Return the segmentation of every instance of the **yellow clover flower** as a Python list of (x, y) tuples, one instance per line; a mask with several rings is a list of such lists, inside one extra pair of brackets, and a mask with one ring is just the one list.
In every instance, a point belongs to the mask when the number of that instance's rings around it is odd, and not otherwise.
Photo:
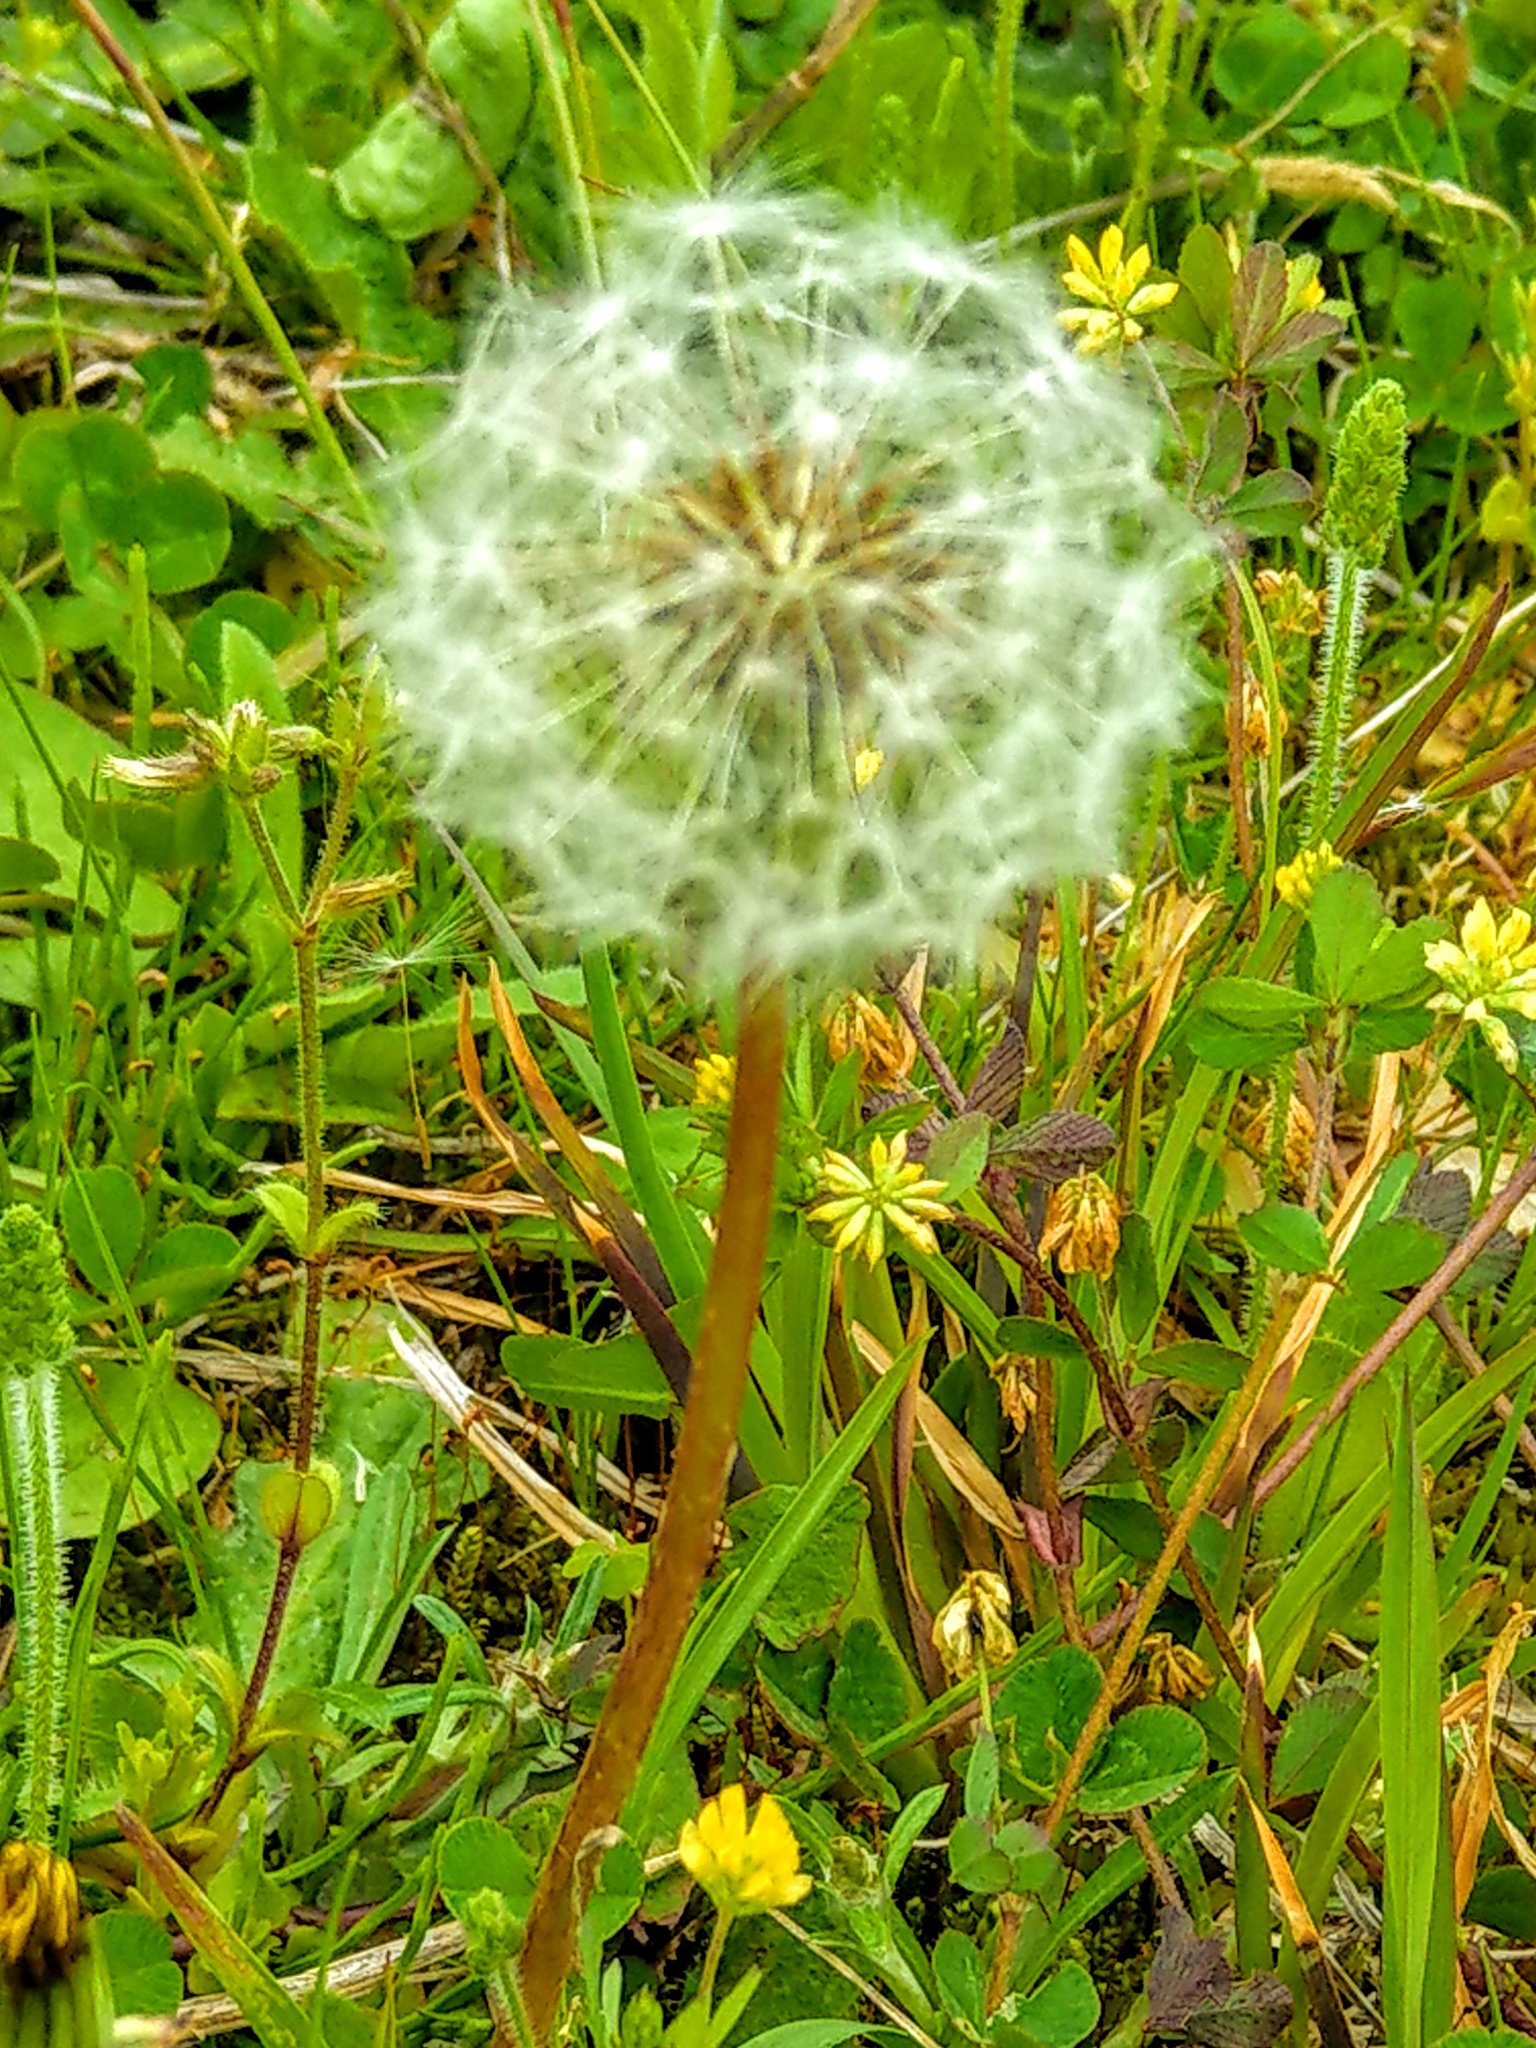
[(759, 1799), (749, 1826), (745, 1790), (740, 1784), (725, 1786), (717, 1797), (705, 1803), (696, 1819), (685, 1822), (677, 1845), (680, 1859), (693, 1878), (708, 1892), (719, 1912), (733, 1915), (787, 1908), (799, 1903), (813, 1887), (811, 1878), (799, 1870), (799, 1845), (778, 1803), (768, 1794)]
[(703, 1055), (695, 1061), (693, 1069), (694, 1091), (694, 1107), (701, 1109), (730, 1108), (733, 1099), (736, 1068), (735, 1057), (713, 1051)]
[(1486, 901), (1479, 898), (1463, 919), (1460, 946), (1449, 940), (1436, 940), (1425, 946), (1425, 964), (1444, 986), (1430, 1001), (1431, 1008), (1459, 1016), (1464, 1023), (1477, 1025), (1501, 1066), (1513, 1073), (1517, 1063), (1517, 1050), (1510, 1028), (1496, 1012), (1502, 1010), (1536, 1021), (1536, 943), (1532, 943), (1532, 919), (1526, 911), (1514, 908), (1497, 920)]
[(1292, 909), (1305, 910), (1310, 904), (1317, 885), (1325, 876), (1344, 865), (1330, 843), (1324, 840), (1315, 849), (1303, 850), (1293, 861), (1278, 868), (1275, 874), (1275, 890), (1282, 902)]
[(907, 1134), (902, 1132), (888, 1142), (878, 1135), (871, 1141), (868, 1170), (846, 1155), (832, 1150), (824, 1154), (817, 1173), (817, 1203), (806, 1212), (811, 1222), (836, 1227), (832, 1245), (836, 1251), (856, 1250), (873, 1268), (885, 1253), (888, 1226), (916, 1250), (932, 1254), (939, 1248), (931, 1223), (950, 1217), (950, 1207), (939, 1199), (945, 1183), (925, 1177), (922, 1165), (906, 1161)]
[(1059, 313), (1061, 326), (1078, 333), (1078, 353), (1085, 355), (1117, 351), (1141, 339), (1145, 330), (1135, 316), (1165, 308), (1181, 289), (1177, 281), (1142, 283), (1152, 262), (1150, 248), (1144, 242), (1127, 257), (1124, 252), (1124, 234), (1118, 224), (1111, 224), (1101, 236), (1096, 257), (1080, 237), (1073, 235), (1067, 241), (1068, 270), (1061, 275), (1068, 292), (1088, 303)]

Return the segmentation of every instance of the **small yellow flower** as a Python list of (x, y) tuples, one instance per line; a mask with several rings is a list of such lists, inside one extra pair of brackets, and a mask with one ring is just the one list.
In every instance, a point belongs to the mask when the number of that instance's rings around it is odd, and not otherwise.
[(1463, 920), (1460, 946), (1449, 940), (1436, 940), (1425, 946), (1425, 965), (1444, 985), (1430, 1001), (1431, 1008), (1459, 1016), (1464, 1023), (1477, 1025), (1501, 1066), (1512, 1073), (1517, 1063), (1517, 1049), (1508, 1025), (1496, 1013), (1502, 1010), (1536, 1021), (1536, 943), (1532, 943), (1532, 918), (1522, 909), (1513, 909), (1497, 920), (1485, 899), (1478, 898)]
[(1152, 263), (1150, 248), (1144, 243), (1126, 257), (1123, 230), (1113, 223), (1102, 234), (1096, 256), (1079, 236), (1068, 237), (1067, 256), (1071, 267), (1062, 274), (1062, 283), (1075, 296), (1087, 302), (1085, 306), (1064, 311), (1057, 316), (1063, 326), (1078, 333), (1078, 350), (1082, 355), (1116, 351), (1141, 339), (1145, 330), (1135, 316), (1165, 308), (1177, 295), (1181, 286), (1174, 280), (1148, 284), (1143, 282)]
[(829, 1052), (836, 1063), (855, 1050), (859, 1053), (859, 1079), (864, 1088), (882, 1091), (901, 1087), (907, 1080), (916, 1058), (916, 1043), (904, 1022), (891, 1019), (867, 998), (855, 992), (828, 1015), (825, 1026)]
[(63, 1975), (77, 1951), (80, 1933), (80, 1901), (73, 1867), (42, 1844), (13, 1839), (0, 1850), (0, 1957), (7, 1969), (28, 1984), (43, 1986)]
[(1037, 1392), (1030, 1374), (1028, 1361), (1017, 1353), (1003, 1353), (990, 1366), (991, 1375), (997, 1385), (1002, 1412), (1012, 1427), (1021, 1435), (1034, 1415), (1038, 1400)]
[(998, 1573), (983, 1570), (965, 1573), (957, 1589), (938, 1614), (932, 1628), (932, 1641), (952, 1684), (972, 1677), (981, 1661), (993, 1669), (1007, 1660), (1018, 1646), (1011, 1625), (1012, 1600), (1007, 1584)]
[(1062, 1273), (1070, 1274), (1091, 1270), (1101, 1278), (1109, 1278), (1120, 1244), (1120, 1209), (1117, 1197), (1100, 1175), (1084, 1170), (1057, 1185), (1051, 1192), (1039, 1246), (1042, 1257), (1055, 1253)]
[(901, 1133), (888, 1142), (878, 1136), (871, 1141), (868, 1170), (846, 1155), (829, 1150), (818, 1167), (816, 1204), (806, 1212), (810, 1222), (836, 1227), (832, 1245), (837, 1252), (856, 1250), (873, 1268), (885, 1253), (887, 1226), (916, 1250), (932, 1254), (939, 1248), (931, 1223), (949, 1218), (951, 1211), (941, 1199), (944, 1183), (924, 1177), (923, 1167), (906, 1161), (907, 1133)]
[(759, 1799), (749, 1826), (745, 1790), (739, 1783), (725, 1787), (716, 1798), (705, 1803), (696, 1819), (685, 1822), (677, 1845), (680, 1859), (691, 1875), (709, 1894), (719, 1911), (735, 1915), (790, 1907), (802, 1901), (812, 1888), (812, 1878), (800, 1871), (799, 1845), (778, 1803), (768, 1794)]
[(701, 1109), (729, 1108), (733, 1098), (736, 1064), (733, 1056), (717, 1052), (704, 1055), (694, 1063), (694, 1107)]
[(1314, 849), (1304, 850), (1291, 862), (1278, 868), (1275, 875), (1275, 889), (1282, 902), (1292, 909), (1305, 910), (1310, 903), (1316, 888), (1325, 875), (1344, 865), (1330, 843), (1323, 841)]
[(855, 791), (863, 792), (878, 776), (885, 762), (885, 752), (878, 747), (863, 747), (854, 757), (852, 764), (852, 774)]

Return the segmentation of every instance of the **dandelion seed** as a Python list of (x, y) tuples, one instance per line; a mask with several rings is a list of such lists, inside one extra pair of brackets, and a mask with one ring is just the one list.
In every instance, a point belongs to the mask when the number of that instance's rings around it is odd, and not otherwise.
[(452, 418), (404, 479), (391, 582), (374, 618), (439, 814), (515, 853), (545, 918), (588, 939), (640, 938), (709, 985), (763, 971), (849, 985), (880, 955), (933, 943), (970, 953), (1023, 885), (1110, 866), (1128, 780), (1150, 750), (1172, 738), (1193, 686), (1177, 621), (1203, 541), (1153, 475), (1159, 426), (1136, 396), (1071, 354), (1032, 275), (989, 266), (933, 231), (845, 215), (826, 200), (735, 197), (627, 208), (613, 226), (604, 291), (583, 301), (521, 291), (504, 301), (469, 365)]

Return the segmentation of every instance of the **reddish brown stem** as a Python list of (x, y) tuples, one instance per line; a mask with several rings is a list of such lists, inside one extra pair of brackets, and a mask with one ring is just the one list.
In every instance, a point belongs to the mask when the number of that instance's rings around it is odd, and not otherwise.
[(573, 1953), (576, 1925), (573, 1883), (579, 1853), (594, 1833), (618, 1822), (640, 1769), (713, 1549), (715, 1525), (735, 1449), (773, 1201), (779, 1102), (786, 1019), (782, 988), (774, 985), (745, 997), (717, 1241), (677, 1452), (648, 1576), (620, 1662), (535, 1893), (520, 1962), (524, 2004), (534, 2038), (548, 2039)]

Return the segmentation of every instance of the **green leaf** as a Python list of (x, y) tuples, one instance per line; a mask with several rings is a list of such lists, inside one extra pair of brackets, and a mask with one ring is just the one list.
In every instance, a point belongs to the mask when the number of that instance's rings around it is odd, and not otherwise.
[(554, 1407), (603, 1415), (637, 1414), (662, 1419), (676, 1406), (676, 1398), (646, 1341), (633, 1331), (601, 1343), (582, 1343), (559, 1337), (512, 1335), (503, 1340), (500, 1356), (504, 1368), (526, 1398)]
[[(92, 1537), (100, 1527), (112, 1484), (122, 1468), (122, 1455), (101, 1419), (110, 1424), (120, 1445), (131, 1439), (144, 1383), (142, 1367), (99, 1359), (92, 1366), (94, 1382), (90, 1397), (73, 1377), (65, 1380), (60, 1391), (59, 1415), (62, 1471), (61, 1527), (66, 1539)], [(218, 1412), (199, 1393), (169, 1379), (154, 1390), (140, 1464), (173, 1497), (188, 1492), (212, 1462), (222, 1433)], [(156, 1511), (154, 1498), (141, 1482), (130, 1489), (120, 1525), (124, 1529), (136, 1527)]]
[(1182, 1789), (1204, 1765), (1206, 1750), (1204, 1731), (1190, 1715), (1169, 1704), (1137, 1706), (1114, 1722), (1095, 1751), (1076, 1802), (1083, 1813), (1099, 1815), (1117, 1813), (1158, 1800)]
[(1438, 1233), (1411, 1219), (1395, 1218), (1369, 1226), (1358, 1234), (1343, 1257), (1341, 1269), (1352, 1291), (1359, 1294), (1382, 1293), (1418, 1285), (1437, 1268), (1446, 1250)]
[(1328, 60), (1328, 44), (1316, 28), (1287, 9), (1264, 8), (1251, 15), (1219, 40), (1212, 66), (1213, 81), (1218, 91), (1239, 111), (1269, 113), (1292, 97)]
[(142, 1911), (115, 1908), (92, 1916), (90, 1923), (91, 1939), (110, 1979), (113, 2005), (117, 2012), (138, 2015), (161, 2015), (175, 2012), (185, 1987), (181, 1967), (173, 1960), (171, 1938), (163, 1926)]
[(127, 1279), (137, 1261), (145, 1226), (144, 1202), (133, 1176), (123, 1167), (110, 1164), (76, 1170), (61, 1192), (59, 1207), (60, 1224), (69, 1255), (89, 1285), (107, 1300), (115, 1299), (116, 1279)]
[(158, 1304), (159, 1317), (172, 1323), (184, 1321), (220, 1297), (239, 1275), (247, 1255), (243, 1244), (225, 1227), (197, 1220), (173, 1226), (152, 1244), (139, 1265), (130, 1294), (136, 1305)]
[(873, 1620), (862, 1616), (850, 1622), (843, 1637), (827, 1697), (827, 1715), (845, 1725), (859, 1743), (873, 1742), (901, 1725), (909, 1710), (909, 1685), (903, 1666)]
[(1158, 1349), (1146, 1359), (1144, 1369), (1147, 1374), (1182, 1380), (1219, 1392), (1230, 1392), (1240, 1384), (1250, 1362), (1244, 1354), (1208, 1340), (1187, 1340)]
[(1460, 277), (1410, 275), (1396, 288), (1392, 300), (1400, 341), (1418, 371), (1434, 386), (1442, 385), (1466, 359), (1477, 325), (1476, 303)]
[(1091, 1977), (1080, 1962), (1066, 1962), (1056, 1974), (1026, 1998), (1009, 2001), (1006, 2019), (1001, 2026), (994, 2025), (988, 2039), (993, 2048), (1019, 2048), (1022, 2042), (1038, 2044), (1038, 2048), (1073, 2048), (1090, 2037), (1100, 2018), (1101, 2002)]
[[(864, 1522), (868, 1515), (868, 1500), (861, 1486), (851, 1485), (841, 1491), (822, 1518), (816, 1545), (805, 1550), (765, 1597), (754, 1618), (761, 1633), (778, 1648), (789, 1650), (832, 1627), (853, 1591)], [(745, 1568), (762, 1548), (772, 1548), (775, 1534), (795, 1500), (795, 1488), (775, 1485), (732, 1506), (727, 1518), (735, 1540), (727, 1561), (730, 1569)]]
[(1015, 1670), (999, 1690), (994, 1711), (998, 1722), (1013, 1721), (1014, 1768), (1029, 1790), (1045, 1798), (1054, 1789), (1064, 1762), (1080, 1734), (1102, 1686), (1102, 1674), (1096, 1660), (1086, 1651), (1067, 1644)]
[(1159, 1277), (1156, 1245), (1149, 1220), (1137, 1210), (1121, 1218), (1121, 1237), (1113, 1269), (1115, 1302), (1125, 1334), (1132, 1343), (1139, 1342), (1151, 1328), (1163, 1301), (1164, 1289)]
[(492, 1819), (475, 1816), (456, 1821), (440, 1836), (437, 1871), (438, 1886), (449, 1911), (459, 1916), (467, 1899), (488, 1888), (500, 1893), (519, 1918), (525, 1917), (537, 1873), (532, 1858), (506, 1827)]
[(1362, 869), (1346, 865), (1326, 874), (1318, 881), (1306, 914), (1314, 945), (1314, 976), (1320, 993), (1334, 1005), (1343, 1000), (1345, 991), (1382, 931), (1383, 919), (1379, 895), (1372, 879)]
[(44, 848), (30, 841), (12, 837), (0, 837), (0, 895), (42, 891), (59, 878), (61, 871), (59, 861)]
[(983, 1726), (978, 1730), (967, 1761), (964, 1785), (964, 1810), (966, 1817), (985, 1822), (990, 1818), (998, 1793), (1000, 1778), (1000, 1766), (997, 1740), (993, 1730)]
[(1029, 1315), (1015, 1315), (1002, 1318), (997, 1325), (996, 1340), (1002, 1349), (1030, 1357), (1038, 1357), (1089, 1369), (1089, 1359), (1079, 1340), (1069, 1327), (1046, 1318)]
[(985, 2028), (985, 1968), (979, 1951), (965, 1935), (954, 1929), (946, 1929), (935, 1944), (932, 1961), (935, 1981), (943, 2007), (978, 2036)]
[(982, 1112), (971, 1112), (960, 1116), (943, 1128), (930, 1145), (924, 1163), (925, 1173), (943, 1182), (946, 1197), (953, 1200), (975, 1188), (987, 1163), (993, 1125), (991, 1119)]
[(1238, 1231), (1244, 1243), (1254, 1255), (1280, 1271), (1306, 1275), (1327, 1271), (1330, 1256), (1327, 1235), (1316, 1215), (1295, 1205), (1272, 1201), (1239, 1220)]

